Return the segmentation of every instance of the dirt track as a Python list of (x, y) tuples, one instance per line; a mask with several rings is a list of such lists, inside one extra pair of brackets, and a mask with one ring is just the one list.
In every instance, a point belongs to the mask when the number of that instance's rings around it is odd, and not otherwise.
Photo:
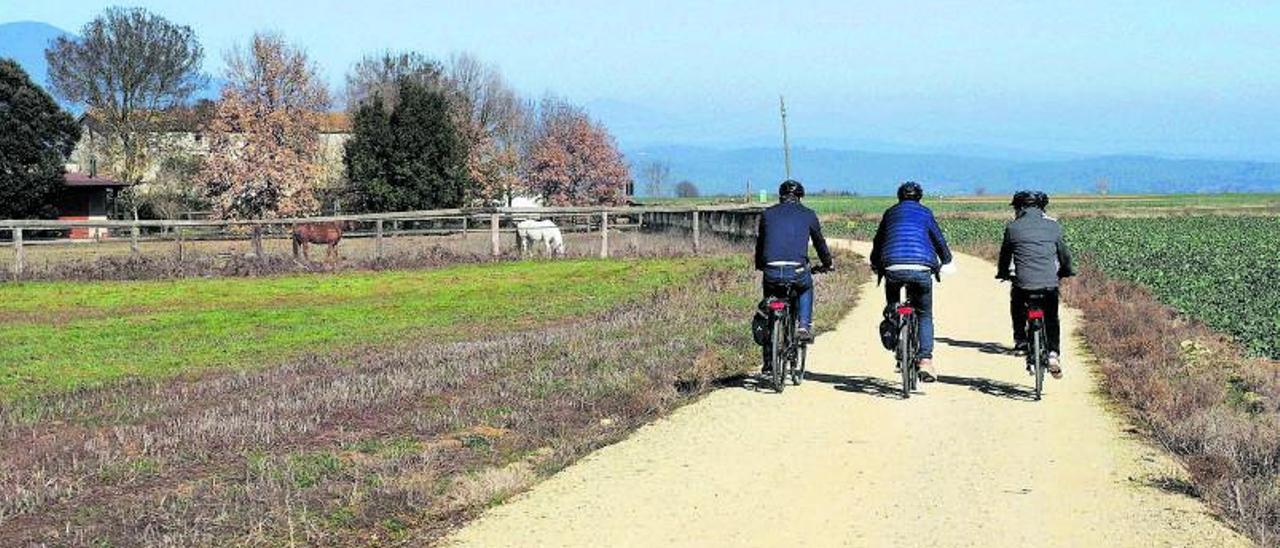
[[(1210, 515), (1200, 501), (1158, 485), (1177, 485), (1183, 473), (1173, 462), (1129, 433), (1128, 426), (1105, 408), (1078, 342), (1066, 342), (1066, 379), (1047, 379), (1044, 402), (1028, 401), (1028, 378), (1019, 359), (990, 352), (992, 344), (1008, 344), (1007, 288), (992, 280), (993, 267), (978, 258), (958, 256), (959, 270), (936, 289), (939, 383), (922, 384), (922, 394), (900, 401), (890, 354), (881, 349), (874, 333), (881, 305), (878, 287), (866, 286), (861, 304), (810, 349), (810, 368), (814, 378), (779, 395), (744, 388), (722, 390), (581, 461), (513, 501), (493, 509), (446, 542), (474, 546), (825, 546), (829, 545), (916, 546), (1064, 545), (1081, 546), (1228, 546), (1248, 543)], [(1078, 316), (1068, 311), (1063, 333), (1073, 330)], [(865, 255), (865, 243), (850, 245)]]

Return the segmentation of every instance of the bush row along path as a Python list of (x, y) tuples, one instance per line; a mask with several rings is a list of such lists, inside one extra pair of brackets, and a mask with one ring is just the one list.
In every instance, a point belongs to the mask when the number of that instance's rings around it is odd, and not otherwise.
[[(868, 283), (858, 306), (832, 332), (820, 337), (810, 352), (811, 380), (780, 395), (743, 388), (719, 391), (580, 461), (517, 499), (494, 508), (445, 543), (475, 546), (759, 545), (763, 546), (892, 545), (972, 546), (1007, 545), (1146, 546), (1247, 546), (1247, 541), (1214, 518), (1200, 501), (1178, 492), (1182, 469), (1157, 449), (1137, 439), (1132, 428), (1104, 407), (1088, 357), (1077, 340), (1065, 341), (1066, 377), (1058, 381), (1047, 379), (1044, 401), (1029, 401), (1029, 379), (1019, 358), (991, 352), (993, 345), (1008, 345), (1007, 287), (992, 279), (994, 266), (976, 257), (957, 255), (959, 270), (937, 288), (939, 383), (922, 384), (923, 393), (900, 401), (891, 355), (880, 347), (874, 328), (880, 317), (882, 289)], [(1080, 319), (1076, 311), (1065, 310), (1064, 334), (1073, 332)], [(839, 244), (868, 255), (869, 243), (843, 242)]]

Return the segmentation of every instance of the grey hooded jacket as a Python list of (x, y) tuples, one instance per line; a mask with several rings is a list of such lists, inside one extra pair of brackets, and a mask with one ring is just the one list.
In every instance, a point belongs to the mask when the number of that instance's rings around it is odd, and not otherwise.
[(1032, 207), (1019, 211), (1016, 218), (1007, 224), (999, 257), (997, 279), (1013, 279), (1015, 287), (1026, 290), (1058, 288), (1060, 278), (1069, 277), (1075, 274), (1070, 252), (1064, 240), (1062, 228), (1056, 220), (1047, 216), (1041, 209)]

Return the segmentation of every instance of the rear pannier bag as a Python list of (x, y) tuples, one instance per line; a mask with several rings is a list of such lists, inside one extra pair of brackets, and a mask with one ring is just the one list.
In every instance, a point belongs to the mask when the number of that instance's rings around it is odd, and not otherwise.
[(770, 311), (768, 307), (768, 298), (760, 301), (754, 314), (751, 325), (752, 336), (757, 345), (764, 346), (768, 344), (770, 335), (769, 331)]
[(892, 306), (886, 306), (883, 314), (884, 318), (878, 327), (879, 336), (882, 346), (887, 350), (894, 350), (897, 345), (898, 332), (896, 323), (894, 320), (895, 312)]

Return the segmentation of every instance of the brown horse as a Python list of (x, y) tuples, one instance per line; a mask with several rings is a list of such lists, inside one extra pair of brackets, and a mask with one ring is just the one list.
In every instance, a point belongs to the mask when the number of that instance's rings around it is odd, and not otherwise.
[(336, 247), (341, 240), (345, 230), (352, 230), (354, 223), (347, 222), (318, 222), (316, 223), (304, 223), (295, 225), (292, 232), (293, 250), (294, 258), (298, 258), (300, 248), (305, 261), (310, 262), (308, 244), (323, 244), (328, 246), (326, 260), (331, 263), (337, 259), (337, 252)]

